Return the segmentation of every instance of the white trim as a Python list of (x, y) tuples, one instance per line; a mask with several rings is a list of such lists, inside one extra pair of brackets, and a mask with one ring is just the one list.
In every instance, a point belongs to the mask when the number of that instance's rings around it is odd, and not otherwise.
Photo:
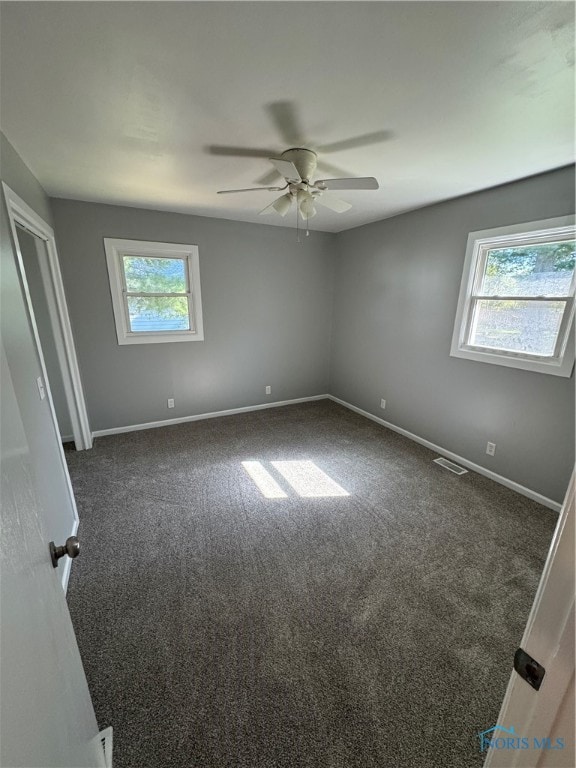
[[(550, 301), (568, 299), (561, 327), (558, 334), (556, 357), (547, 358), (515, 352), (496, 351), (472, 346), (467, 342), (471, 311), (471, 305), (478, 293), (480, 274), (478, 267), (485, 258), (488, 246), (505, 246), (512, 240), (532, 241), (552, 237), (559, 239), (572, 239), (574, 235), (575, 216), (571, 215), (562, 217), (472, 232), (468, 236), (467, 245), (450, 353), (454, 357), (564, 377), (570, 377), (574, 366), (575, 352), (574, 317), (574, 300), (573, 295), (569, 297), (550, 297)], [(522, 297), (526, 302), (535, 297)], [(574, 278), (572, 283), (572, 295), (574, 290)]]
[[(65, 594), (67, 593), (68, 584), (72, 566), (73, 559), (69, 557), (62, 558), (65, 562), (59, 561), (62, 566), (62, 577), (61, 575), (62, 584)], [(77, 516), (73, 526), (72, 531), (70, 535), (73, 536), (77, 535), (79, 524)]]
[[(195, 245), (121, 239), (115, 238), (104, 238), (104, 244), (118, 345), (203, 341), (204, 337), (198, 247)], [(147, 256), (157, 258), (177, 258), (183, 260), (186, 266), (188, 289), (187, 294), (178, 294), (187, 297), (190, 330), (132, 332), (129, 321), (125, 275), (121, 262), (124, 255)]]
[[(537, 615), (546, 592), (552, 583), (551, 576), (552, 566), (558, 552), (562, 536), (569, 520), (570, 505), (574, 509), (576, 488), (576, 468), (573, 473), (561, 512), (561, 516), (557, 524), (549, 550), (544, 568), (524, 632), (521, 643), (522, 648), (531, 647), (530, 640), (537, 619)], [(563, 587), (568, 587), (568, 582), (573, 583), (573, 579), (566, 573)], [(557, 596), (559, 591), (557, 582), (552, 592)], [(561, 591), (566, 594), (569, 590), (565, 588)], [(573, 534), (569, 537), (573, 540)]]
[[(66, 301), (53, 229), (4, 182), (2, 184), (11, 228), (16, 249), (17, 261), (26, 299), (30, 313), (33, 332), (37, 349), (41, 350), (40, 340), (32, 307), (32, 303), (17, 235), (16, 224), (20, 225), (45, 243), (47, 255), (47, 262), (40, 258), (40, 270), (44, 286), (57, 354), (62, 374), (64, 390), (70, 416), (75, 444), (77, 450), (92, 448), (92, 438)], [(49, 384), (43, 357), (40, 351), (41, 364), (44, 381)], [(57, 422), (51, 396), (50, 405), (55, 423)]]
[(113, 726), (109, 726), (98, 733), (94, 740), (100, 747), (103, 759), (101, 763), (101, 768), (112, 768), (113, 764)]
[[(575, 468), (562, 507), (538, 587), (520, 645), (529, 654), (545, 667), (546, 673), (541, 689), (537, 692), (528, 686), (516, 672), (512, 671), (496, 723), (512, 722), (519, 732), (527, 735), (532, 734), (536, 724), (539, 737), (549, 736), (563, 703), (568, 686), (574, 679), (574, 517), (576, 470)], [(493, 749), (487, 752), (484, 768), (495, 768), (505, 764), (507, 768), (527, 766), (530, 755), (522, 750), (513, 751)]]
[(319, 395), (274, 402), (212, 412), (183, 417), (107, 429), (94, 431), (92, 434), (94, 438), (117, 434), (175, 425), (177, 424), (214, 418), (248, 412), (278, 407), (312, 401), (327, 399), (332, 397), (327, 394)]
[(467, 468), (519, 493), (559, 513), (562, 505), (532, 490), (462, 457), (450, 451), (404, 429), (382, 419), (335, 396), (329, 395), (327, 397), (337, 403), (361, 415), (426, 447), (451, 459)]

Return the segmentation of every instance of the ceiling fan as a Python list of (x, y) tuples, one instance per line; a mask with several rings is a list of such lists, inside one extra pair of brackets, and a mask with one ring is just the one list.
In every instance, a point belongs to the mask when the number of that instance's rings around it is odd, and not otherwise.
[(311, 219), (316, 213), (315, 202), (339, 213), (349, 210), (353, 206), (339, 198), (325, 193), (330, 190), (378, 190), (378, 182), (374, 177), (323, 179), (312, 182), (317, 163), (317, 154), (312, 150), (301, 148), (292, 148), (283, 152), (279, 158), (272, 157), (268, 159), (287, 182), (284, 186), (272, 186), (219, 191), (218, 194), (227, 194), (265, 190), (284, 193), (259, 213), (266, 214), (275, 211), (282, 216), (286, 215), (295, 201), (303, 219)]
[[(262, 210), (261, 214), (276, 212), (284, 217), (295, 203), (303, 219), (311, 219), (316, 213), (316, 203), (339, 213), (349, 210), (352, 206), (347, 202), (331, 194), (330, 190), (375, 190), (380, 188), (375, 177), (350, 177), (313, 180), (317, 167), (322, 168), (330, 173), (346, 173), (318, 159), (317, 151), (302, 145), (315, 146), (304, 140), (298, 125), (295, 109), (291, 102), (275, 102), (266, 106), (284, 141), (289, 144), (299, 144), (279, 153), (273, 150), (220, 146), (211, 145), (207, 150), (212, 154), (248, 157), (266, 157), (275, 168), (256, 182), (267, 186), (218, 191), (218, 195), (258, 191), (283, 192), (283, 194)], [(379, 131), (315, 148), (324, 154), (359, 147), (387, 140), (391, 134), (387, 131)], [(275, 178), (283, 178), (286, 183), (282, 186), (268, 186)]]

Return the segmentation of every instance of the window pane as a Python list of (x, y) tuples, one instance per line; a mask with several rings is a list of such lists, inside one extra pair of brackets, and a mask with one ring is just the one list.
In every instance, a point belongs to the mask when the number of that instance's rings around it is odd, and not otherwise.
[(176, 330), (190, 330), (188, 303), (188, 297), (163, 297), (127, 296), (130, 322), (130, 331), (135, 332), (167, 331)]
[(513, 301), (479, 300), (475, 306), (470, 333), (469, 344), (503, 351), (524, 352), (530, 354), (545, 356), (552, 356), (566, 303), (557, 301)]
[(185, 262), (181, 259), (159, 258), (152, 258), (136, 256), (123, 256), (123, 262), (127, 288), (128, 292), (147, 293), (186, 293), (187, 289)]
[(576, 253), (576, 241), (560, 241), (554, 242), (489, 250), (485, 271), (480, 292), (488, 295), (541, 296), (555, 296), (568, 295), (575, 265)]

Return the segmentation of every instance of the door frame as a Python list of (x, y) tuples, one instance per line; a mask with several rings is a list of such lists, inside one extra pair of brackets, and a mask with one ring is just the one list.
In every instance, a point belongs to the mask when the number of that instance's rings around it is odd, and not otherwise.
[[(49, 391), (50, 388), (23, 261), (16, 226), (20, 226), (45, 243), (47, 255), (47, 260), (40, 259), (40, 269), (53, 331), (58, 360), (62, 375), (65, 397), (69, 412), (76, 450), (92, 449), (92, 436), (73, 338), (53, 229), (4, 182), (2, 184), (8, 215), (16, 250), (18, 267), (30, 316), (34, 339), (39, 353), (43, 377)], [(49, 399), (52, 415), (56, 428), (58, 424), (50, 392)], [(58, 429), (58, 437), (60, 442), (60, 434)], [(65, 463), (63, 451), (62, 458)]]
[[(546, 668), (546, 673), (540, 690), (534, 690), (516, 671), (512, 671), (498, 718), (497, 724), (511, 723), (523, 734), (533, 734), (536, 727), (539, 737), (548, 737), (574, 681), (574, 621), (575, 601), (574, 578), (574, 551), (576, 507), (576, 470), (575, 466), (556, 527), (534, 601), (529, 615), (520, 646)], [(500, 750), (491, 748), (487, 754), (483, 768), (519, 768), (540, 765), (541, 753), (536, 759), (531, 749)]]

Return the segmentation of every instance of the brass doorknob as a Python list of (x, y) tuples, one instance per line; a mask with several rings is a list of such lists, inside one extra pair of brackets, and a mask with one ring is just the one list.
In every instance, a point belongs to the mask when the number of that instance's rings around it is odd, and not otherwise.
[(65, 545), (63, 546), (56, 547), (53, 541), (49, 544), (50, 555), (53, 567), (58, 567), (58, 560), (65, 555), (67, 555), (71, 558), (74, 558), (78, 556), (80, 549), (79, 539), (75, 536), (70, 536), (66, 541)]

